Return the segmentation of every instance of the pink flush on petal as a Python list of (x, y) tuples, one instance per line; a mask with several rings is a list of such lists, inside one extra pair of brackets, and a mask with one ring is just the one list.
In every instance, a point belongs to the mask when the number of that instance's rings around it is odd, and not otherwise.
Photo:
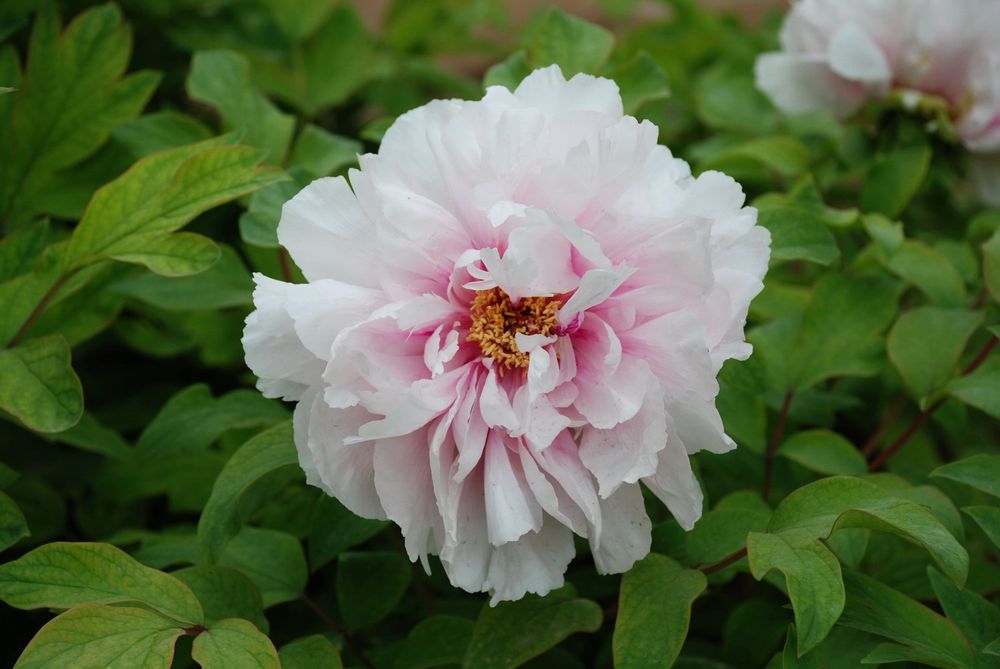
[(515, 91), (492, 86), (480, 101), (436, 101), (401, 116), (387, 133), (377, 155), (360, 156), (360, 170), (311, 183), (284, 206), (278, 236), (309, 282), (295, 286), (259, 275), (243, 339), (248, 366), (258, 375), (261, 393), (295, 402), (294, 437), (306, 478), (361, 516), (390, 519), (401, 528), (410, 557), (430, 568), (428, 555), (436, 555), (454, 586), (489, 593), (494, 602), (557, 589), (575, 553), (573, 534), (585, 539), (600, 573), (622, 573), (650, 550), (650, 526), (640, 485), (654, 493), (687, 530), (701, 515), (702, 495), (688, 457), (701, 449), (721, 453), (734, 448), (715, 407), (716, 376), (725, 360), (750, 355), (743, 331), (750, 300), (761, 290), (771, 240), (735, 181), (716, 172), (693, 177), (687, 165), (656, 142), (656, 126), (623, 114), (618, 87), (609, 80), (579, 74), (567, 81), (556, 66), (532, 72)]

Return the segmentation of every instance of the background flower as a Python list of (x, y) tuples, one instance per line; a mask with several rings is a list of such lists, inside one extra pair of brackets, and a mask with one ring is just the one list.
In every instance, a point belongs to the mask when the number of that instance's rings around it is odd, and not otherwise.
[(790, 113), (828, 110), (839, 116), (851, 115), (867, 100), (884, 98), (892, 91), (912, 91), (944, 99), (960, 140), (973, 154), (974, 179), (983, 197), (993, 204), (1000, 203), (1000, 170), (996, 167), (1000, 150), (1000, 42), (996, 37), (1000, 28), (1000, 5), (992, 0), (958, 0), (950, 3), (933, 0), (865, 0), (857, 2), (830, 0), (799, 0), (794, 2), (780, 33), (782, 51), (760, 55), (756, 67), (757, 85), (783, 110)]
[(700, 450), (722, 453), (734, 447), (715, 408), (716, 375), (725, 360), (750, 355), (742, 333), (750, 300), (761, 290), (770, 239), (733, 179), (712, 171), (693, 179), (687, 165), (657, 143), (657, 127), (623, 114), (621, 98), (613, 81), (580, 74), (567, 81), (554, 65), (530, 74), (514, 92), (492, 86), (480, 102), (437, 101), (402, 115), (388, 131), (377, 155), (365, 155), (349, 178), (317, 180), (285, 205), (277, 235), (310, 282), (294, 286), (256, 275), (255, 305), (244, 335), (247, 359), (266, 395), (297, 401), (295, 438), (308, 479), (366, 518), (388, 517), (402, 528), (411, 560), (437, 553), (455, 586), (493, 593), (493, 602), (558, 588), (574, 551), (572, 533), (588, 538), (599, 572), (621, 573), (650, 550), (650, 528), (638, 482), (643, 481), (667, 506), (685, 529), (701, 515), (702, 496), (687, 455)]

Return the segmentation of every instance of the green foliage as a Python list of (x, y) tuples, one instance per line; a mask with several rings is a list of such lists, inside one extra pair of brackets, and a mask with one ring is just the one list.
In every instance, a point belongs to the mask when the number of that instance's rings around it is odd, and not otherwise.
[(699, 571), (684, 568), (674, 561), (661, 555), (651, 554), (635, 566), (623, 579), (619, 597), (619, 610), (613, 638), (614, 657), (617, 666), (642, 668), (671, 667), (679, 654), (688, 631), (692, 603), (706, 588), (706, 577)]
[[(851, 669), (876, 664), (978, 669), (1000, 668), (1000, 469), (996, 435), (1000, 433), (1000, 210), (984, 208), (968, 188), (963, 151), (948, 134), (896, 103), (875, 101), (843, 122), (824, 113), (783, 116), (754, 85), (754, 60), (777, 43), (777, 21), (750, 22), (712, 11), (696, 0), (669, 0), (665, 12), (634, 0), (601, 0), (588, 20), (548, 6), (524, 19), (500, 0), (394, 0), (374, 22), (367, 3), (335, 0), (151, 1), (105, 4), (11, 0), (0, 7), (0, 553), (0, 666), (29, 667), (376, 669), (509, 668)], [(437, 560), (411, 565), (397, 529), (387, 521), (361, 518), (303, 479), (287, 405), (253, 390), (240, 342), (256, 272), (295, 283), (303, 278), (276, 239), (283, 204), (314, 178), (343, 175), (377, 145), (395, 118), (430, 99), (478, 98), (489, 84), (514, 88), (535, 68), (554, 64), (564, 72), (610, 77), (618, 85), (626, 113), (658, 124), (660, 141), (698, 173), (717, 169), (737, 179), (771, 237), (771, 267), (746, 323), (754, 354), (720, 370), (717, 406), (737, 450), (691, 456), (707, 500), (701, 520), (686, 533), (650, 494), (653, 552), (621, 577), (597, 575), (583, 541), (557, 592), (495, 605), (449, 585)]]

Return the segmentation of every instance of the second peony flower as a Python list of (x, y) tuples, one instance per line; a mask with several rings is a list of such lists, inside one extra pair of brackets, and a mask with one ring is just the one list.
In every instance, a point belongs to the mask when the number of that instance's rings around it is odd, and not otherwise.
[(717, 375), (725, 360), (751, 354), (743, 332), (750, 300), (761, 290), (771, 242), (735, 180), (714, 171), (692, 177), (689, 167), (657, 142), (657, 127), (623, 114), (621, 96), (613, 81), (580, 74), (567, 81), (555, 66), (533, 72), (515, 91), (491, 86), (481, 101), (438, 100), (401, 116), (387, 132), (378, 154), (360, 156), (360, 170), (312, 183), (285, 205), (277, 234), (309, 283), (291, 284), (256, 275), (255, 310), (248, 318), (243, 340), (247, 362), (265, 395), (296, 402), (293, 431), (306, 478), (362, 517), (390, 519), (401, 528), (411, 560), (437, 554), (453, 585), (491, 594), (493, 603), (557, 589), (575, 552), (573, 533), (587, 540), (599, 572), (624, 572), (650, 549), (650, 528), (640, 482), (656, 495), (685, 529), (700, 518), (703, 497), (688, 457), (699, 450), (721, 453), (734, 448), (716, 409)]

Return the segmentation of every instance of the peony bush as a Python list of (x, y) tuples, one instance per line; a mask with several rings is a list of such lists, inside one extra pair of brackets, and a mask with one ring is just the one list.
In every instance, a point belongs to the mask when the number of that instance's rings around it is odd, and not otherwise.
[(579, 668), (844, 669), (873, 665), (982, 669), (1000, 665), (1000, 209), (1000, 7), (992, 0), (797, 0), (753, 22), (684, 0), (604, 0), (595, 22), (542, 7), (523, 26), (500, 0), (393, 2), (375, 24), (359, 2), (157, 2), (100, 4), (14, 2), (0, 10), (0, 666), (23, 668)]

